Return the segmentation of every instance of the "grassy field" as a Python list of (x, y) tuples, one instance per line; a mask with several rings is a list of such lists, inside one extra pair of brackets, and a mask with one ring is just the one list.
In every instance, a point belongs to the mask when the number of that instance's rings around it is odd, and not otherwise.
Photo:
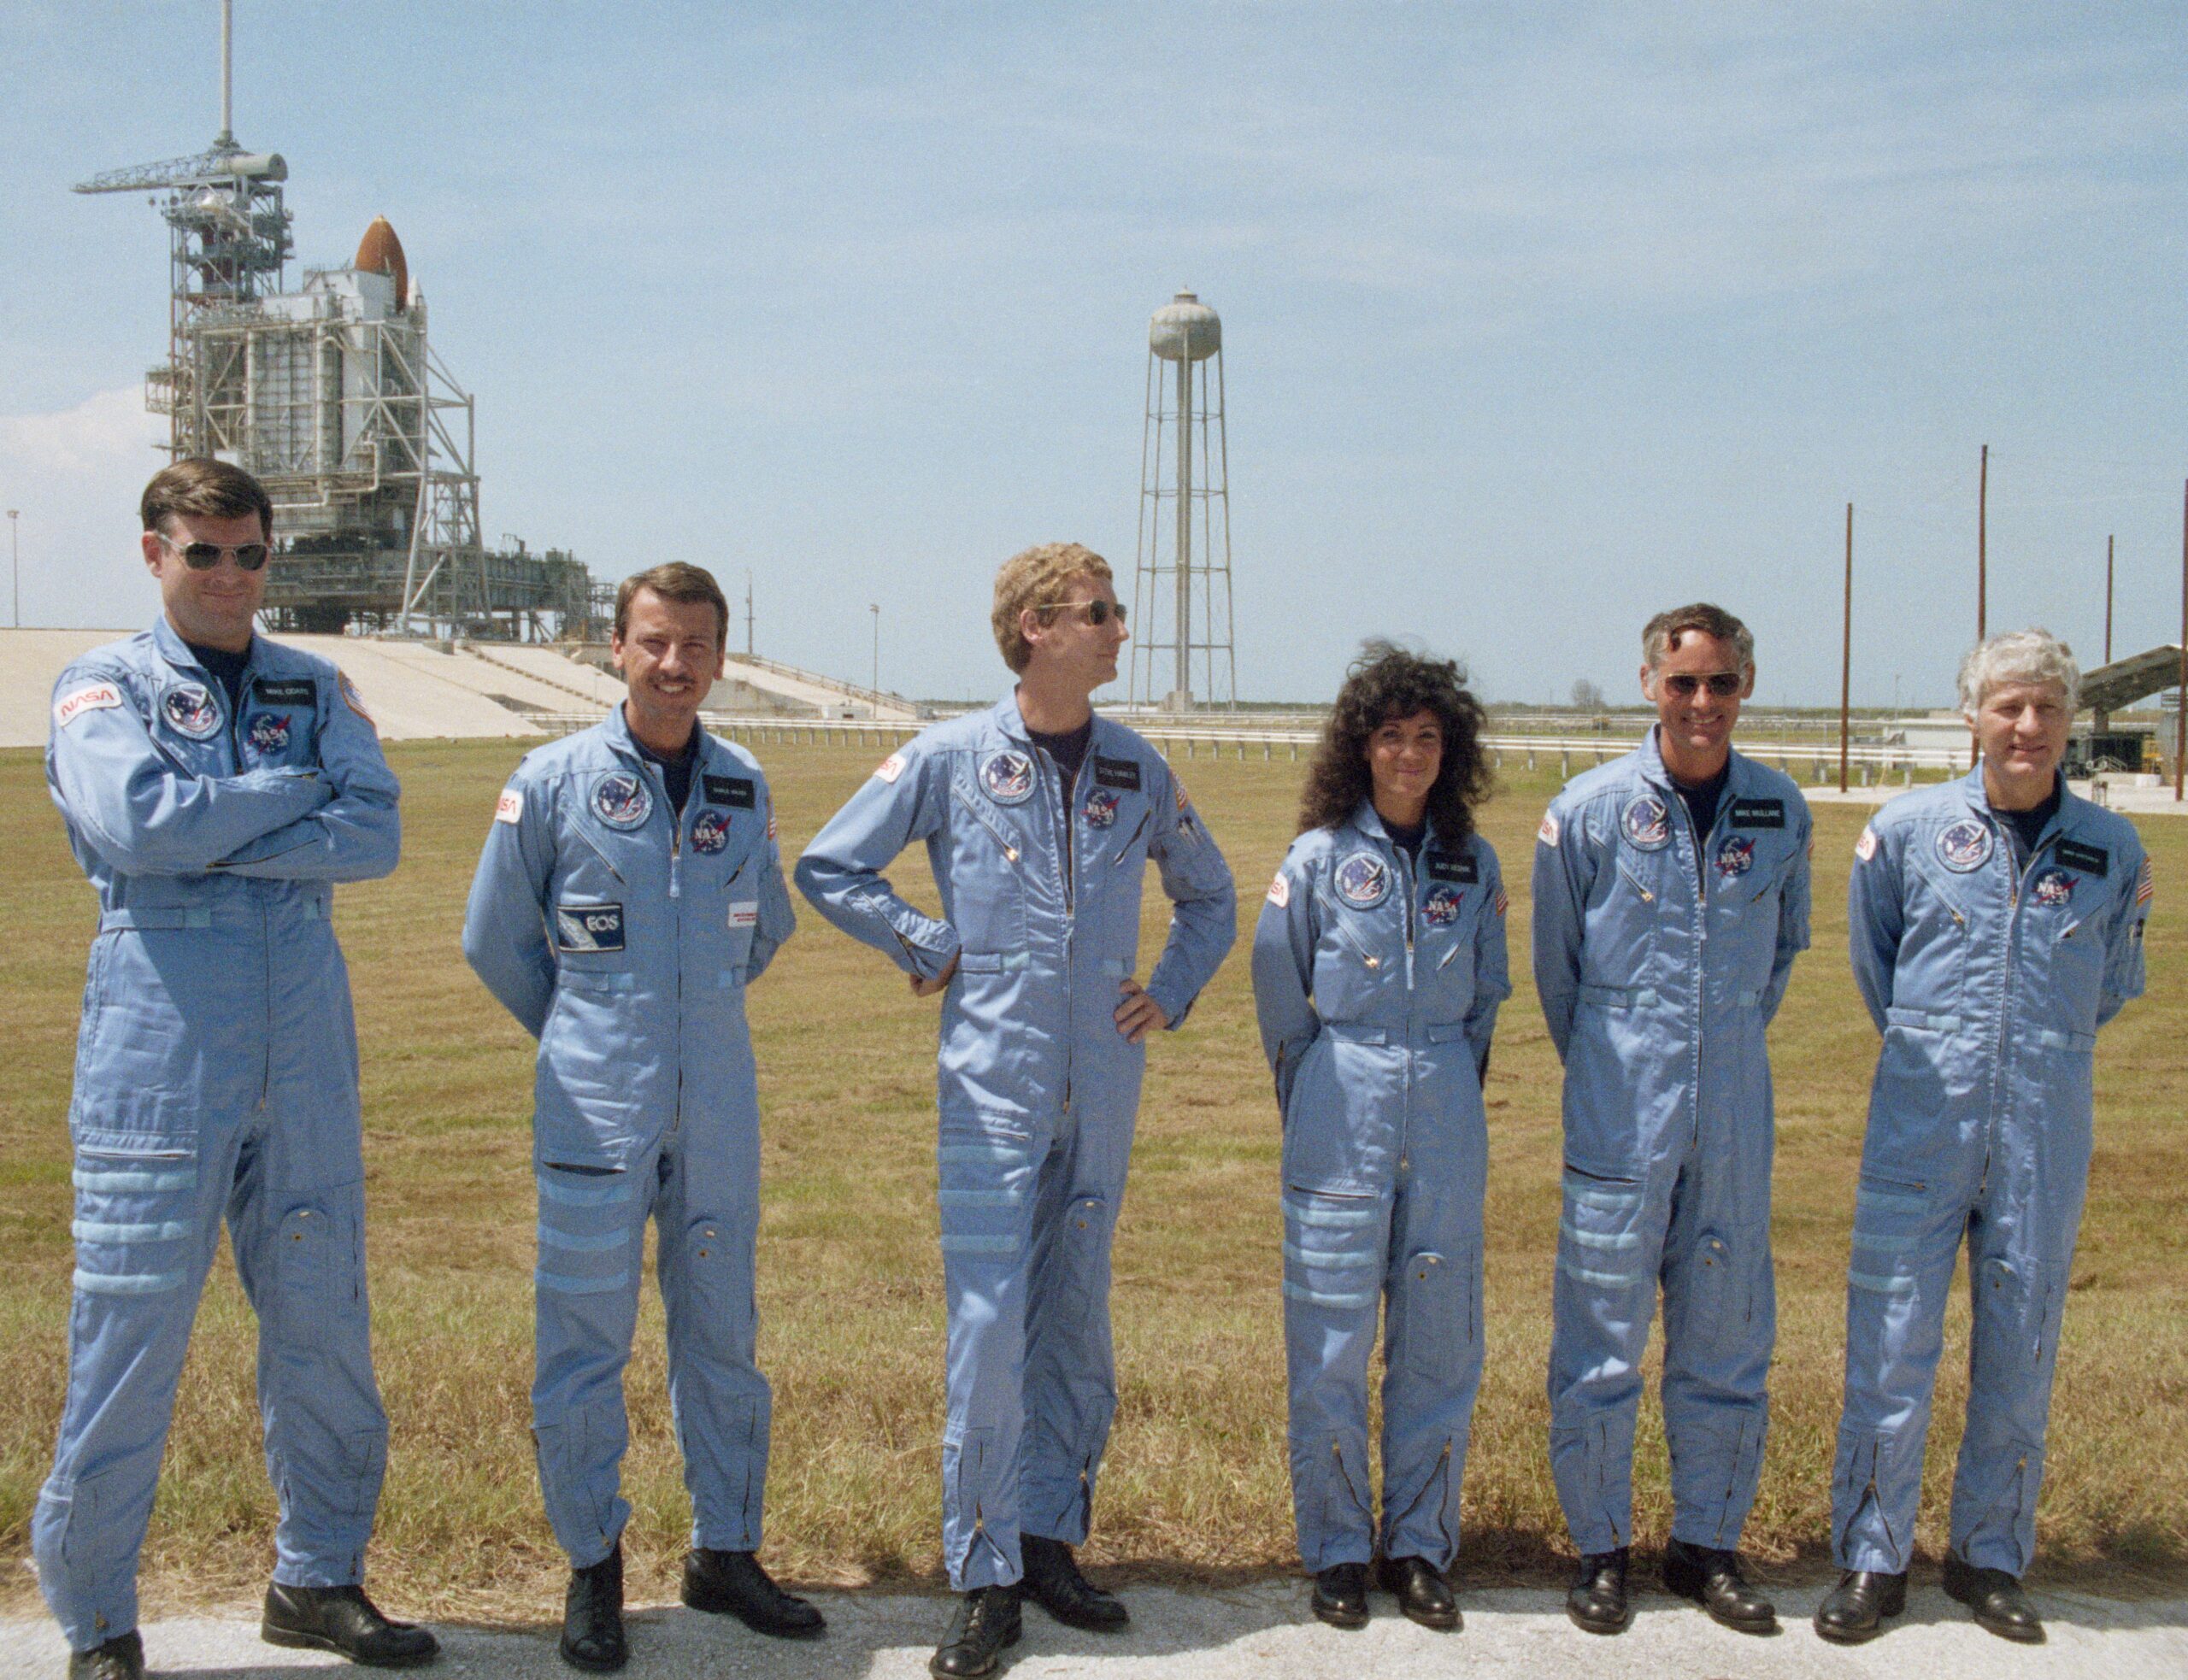
[[(408, 844), (396, 876), (343, 894), (338, 918), (353, 973), (363, 1051), (376, 1354), (394, 1434), (371, 1577), (394, 1607), (439, 1616), (554, 1614), (563, 1568), (540, 1510), (527, 1436), (533, 1217), (526, 1124), (532, 1046), (469, 976), (456, 943), (467, 881), (515, 747), (497, 743), (399, 748)], [(752, 998), (766, 1134), (760, 1276), (762, 1360), (776, 1389), (768, 1557), (783, 1575), (809, 1583), (936, 1580), (943, 1316), (932, 1151), (935, 1004), (911, 999), (895, 971), (810, 915)], [(1133, 1576), (1220, 1579), (1291, 1566), (1279, 1300), (1278, 1130), (1255, 1035), (1246, 963), (1234, 954), (1185, 1030), (1155, 1047), (1115, 1260), (1120, 1406), (1087, 1557)], [(2188, 1129), (2185, 1129), (2188, 823), (2145, 822), (2161, 885), (2150, 937), (2153, 993), (2107, 1031), (2098, 1054), (2099, 1143), (2062, 1359), (2040, 1530), (2047, 1572), (2176, 1583), (2188, 1577)], [(92, 902), (66, 850), (34, 752), (0, 753), (0, 848), (9, 859), (15, 935), (0, 946), (0, 1031), (15, 1048), (0, 1097), (0, 1608), (28, 1604), (27, 1525), (62, 1395), (70, 1255), (66, 1105)], [(1815, 938), (1773, 1033), (1779, 1112), (1775, 1233), (1781, 1317), (1771, 1444), (1749, 1549), (1779, 1565), (1823, 1554), (1839, 1386), (1844, 1262), (1873, 1039), (1844, 958), (1844, 874), (1861, 809), (1820, 806)], [(1485, 821), (1511, 877), (1515, 996), (1504, 1010), (1489, 1094), (1487, 1367), (1467, 1471), (1462, 1578), (1539, 1573), (1563, 1545), (1544, 1450), (1548, 1301), (1558, 1210), (1557, 1069), (1526, 978), (1527, 858), (1550, 776), (1510, 778)], [(203, 1305), (144, 1566), (150, 1607), (250, 1597), (269, 1569), (272, 1501), (256, 1448), (251, 1318), (224, 1262)], [(630, 1377), (629, 1563), (635, 1598), (670, 1594), (687, 1519), (665, 1400), (658, 1305), (650, 1289)], [(1203, 758), (1182, 769), (1238, 875), (1246, 929), (1290, 834), (1298, 767)], [(765, 747), (791, 855), (872, 767), (868, 749)], [(1921, 1544), (1936, 1554), (1964, 1388), (1965, 1301), (1956, 1302), (1931, 1450)], [(1653, 1401), (1643, 1412), (1638, 1539), (1653, 1545), (1668, 1523), (1662, 1439)], [(896, 872), (900, 887), (932, 902), (921, 857)], [(1163, 910), (1150, 891), (1150, 951)]]

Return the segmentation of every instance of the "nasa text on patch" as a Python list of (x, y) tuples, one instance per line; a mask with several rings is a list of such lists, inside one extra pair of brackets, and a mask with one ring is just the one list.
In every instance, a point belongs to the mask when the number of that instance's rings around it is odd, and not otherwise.
[(1473, 856), (1454, 857), (1432, 853), (1426, 861), (1426, 872), (1431, 881), (1473, 884), (1478, 882), (1478, 866)]
[(1783, 829), (1785, 825), (1784, 802), (1777, 798), (1735, 799), (1731, 807), (1730, 823), (1734, 828)]
[(2062, 838), (2055, 847), (2055, 855), (2058, 861), (2103, 878), (2109, 873), (2109, 852), (2107, 849)]
[(702, 776), (705, 802), (733, 808), (756, 809), (756, 792), (755, 782), (750, 778), (708, 775)]
[(64, 727), (87, 711), (121, 707), (123, 701), (119, 689), (115, 684), (102, 682), (77, 689), (55, 703), (54, 713), (56, 727)]
[(1141, 790), (1140, 767), (1136, 761), (1109, 759), (1097, 755), (1095, 761), (1095, 778), (1097, 786), (1118, 790), (1137, 791)]
[(579, 954), (621, 951), (626, 948), (623, 908), (621, 903), (563, 903), (556, 907), (556, 947), (561, 951)]
[(273, 706), (315, 705), (317, 698), (316, 684), (310, 679), (280, 679), (261, 678), (253, 682), (253, 696), (260, 702)]

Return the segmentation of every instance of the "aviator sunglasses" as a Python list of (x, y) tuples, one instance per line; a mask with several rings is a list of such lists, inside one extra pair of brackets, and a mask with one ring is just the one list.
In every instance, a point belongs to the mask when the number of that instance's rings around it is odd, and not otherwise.
[(1738, 695), (1744, 684), (1744, 678), (1738, 673), (1720, 672), (1705, 677), (1691, 673), (1678, 673), (1663, 676), (1660, 680), (1672, 695), (1681, 699), (1691, 699), (1705, 686), (1712, 696), (1729, 699)]
[(1113, 616), (1120, 626), (1126, 622), (1126, 608), (1125, 604), (1102, 599), (1082, 602), (1062, 602), (1037, 604), (1032, 610), (1046, 611), (1075, 608), (1085, 608), (1090, 626), (1098, 627), (1108, 622)]
[(232, 556), (238, 567), (249, 573), (263, 568), (269, 556), (269, 548), (265, 543), (250, 543), (226, 547), (201, 541), (181, 545), (163, 532), (154, 532), (161, 543), (181, 557), (186, 566), (193, 571), (209, 571), (216, 566), (223, 556)]

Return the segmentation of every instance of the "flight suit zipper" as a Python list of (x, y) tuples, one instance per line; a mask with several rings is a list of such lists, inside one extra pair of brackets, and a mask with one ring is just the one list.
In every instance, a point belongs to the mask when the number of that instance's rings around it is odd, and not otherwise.
[(1411, 1101), (1415, 1082), (1415, 1052), (1413, 1044), (1415, 972), (1415, 884), (1406, 849), (1393, 846), (1403, 893), (1402, 922), (1404, 951), (1404, 973), (1406, 993), (1404, 1043), (1401, 1053), (1403, 1058), (1403, 1078), (1402, 1088), (1399, 1167), (1402, 1172), (1409, 1169)]
[(1006, 861), (1015, 865), (1019, 859), (1019, 849), (962, 789), (953, 785), (953, 794), (989, 832), (1002, 849)]
[[(654, 775), (650, 761), (640, 755), (641, 774), (659, 782), (662, 805), (670, 824), (669, 893), (673, 955), (675, 972), (674, 1028), (672, 1047), (676, 1068), (674, 1099), (668, 1133), (674, 1136), (680, 1129), (684, 1070), (681, 1046), (684, 1025), (684, 963), (682, 910), (680, 900), (680, 857), (684, 815), (668, 797), (665, 775)], [(701, 774), (702, 753), (694, 755), (694, 775)]]
[[(1672, 790), (1672, 801), (1695, 848), (1697, 896), (1696, 929), (1696, 1013), (1694, 1019), (1693, 1078), (1694, 1144), (1699, 1148), (1702, 1130), (1705, 1023), (1708, 1007), (1707, 931), (1709, 910), (1704, 875), (1704, 838), (1697, 831), (1691, 811), (1675, 787)], [(1720, 815), (1725, 807), (1720, 793)], [(1729, 776), (1724, 791), (1730, 792)]]

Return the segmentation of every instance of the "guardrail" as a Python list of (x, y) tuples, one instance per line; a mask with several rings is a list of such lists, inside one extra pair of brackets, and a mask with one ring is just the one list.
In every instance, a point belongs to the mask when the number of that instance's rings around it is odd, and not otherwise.
[[(895, 745), (914, 739), (928, 724), (853, 720), (814, 720), (701, 712), (701, 721), (712, 732), (750, 744)], [(1319, 730), (1239, 728), (1136, 720), (1133, 728), (1172, 758), (1224, 758), (1275, 760), (1280, 749), (1289, 762), (1319, 740)], [(1499, 768), (1509, 759), (1522, 760), (1526, 769), (1544, 768), (1553, 758), (1563, 777), (1632, 751), (1639, 739), (1490, 735), (1482, 739)], [(1964, 770), (1966, 755), (1948, 750), (1864, 743), (1849, 748), (1849, 762), (1860, 785), (1873, 785), (1895, 775), (1909, 783), (1915, 770)], [(1836, 778), (1837, 748), (1818, 750), (1767, 743), (1742, 742), (1743, 755), (1818, 784)], [(553, 733), (568, 733), (597, 724), (601, 714), (535, 714), (530, 720)]]

